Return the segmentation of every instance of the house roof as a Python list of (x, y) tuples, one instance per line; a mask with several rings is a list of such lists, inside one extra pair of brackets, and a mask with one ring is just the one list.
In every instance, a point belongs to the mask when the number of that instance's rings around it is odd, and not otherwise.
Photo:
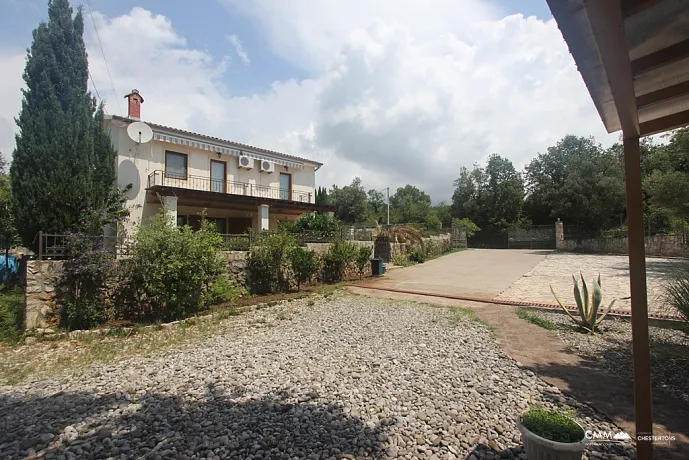
[[(303, 162), (321, 167), (322, 163), (305, 158), (291, 155), (285, 153), (257, 147), (216, 137), (175, 128), (145, 121), (153, 130), (163, 131), (187, 137), (213, 142), (239, 151), (243, 153), (249, 153), (254, 152), (258, 154), (265, 154)], [(132, 123), (138, 121), (143, 121), (115, 115), (111, 115), (111, 119), (126, 123)]]
[(622, 130), (629, 135), (650, 135), (689, 124), (689, 11), (686, 0), (548, 0), (551, 11), (567, 43), (602, 120), (608, 132)]

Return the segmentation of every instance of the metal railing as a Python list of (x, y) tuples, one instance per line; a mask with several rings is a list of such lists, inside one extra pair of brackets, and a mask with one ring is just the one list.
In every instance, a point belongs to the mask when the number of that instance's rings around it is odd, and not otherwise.
[(306, 203), (312, 203), (313, 196), (311, 192), (292, 191), (276, 187), (271, 187), (249, 183), (212, 179), (209, 177), (189, 175), (184, 176), (175, 174), (167, 173), (162, 170), (154, 170), (148, 177), (148, 187), (159, 186), (171, 187), (199, 191), (208, 191), (218, 193), (236, 195), (292, 201)]

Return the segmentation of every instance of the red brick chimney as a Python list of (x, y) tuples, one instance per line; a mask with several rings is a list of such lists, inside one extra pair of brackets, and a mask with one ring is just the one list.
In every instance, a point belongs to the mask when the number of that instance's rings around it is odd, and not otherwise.
[(124, 97), (128, 100), (128, 118), (135, 119), (140, 119), (141, 105), (144, 101), (143, 97), (139, 93), (138, 89), (134, 89)]

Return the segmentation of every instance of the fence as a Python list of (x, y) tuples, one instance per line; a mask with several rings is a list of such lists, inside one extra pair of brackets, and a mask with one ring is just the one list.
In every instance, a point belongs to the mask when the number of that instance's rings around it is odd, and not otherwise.
[[(349, 227), (343, 227), (338, 230), (329, 232), (305, 231), (291, 233), (296, 239), (299, 245), (303, 246), (307, 243), (329, 243), (341, 239), (352, 241), (373, 241), (373, 233), (372, 229)], [(39, 232), (38, 260), (61, 260), (73, 258), (75, 249), (72, 243), (74, 234), (50, 234)], [(96, 250), (105, 250), (119, 257), (128, 256), (134, 246), (134, 241), (131, 237), (117, 236), (93, 236), (87, 238), (92, 240), (90, 247)], [(240, 234), (221, 234), (222, 240), (222, 251), (246, 251), (257, 240), (275, 235), (278, 231), (262, 231), (260, 232), (251, 232)]]

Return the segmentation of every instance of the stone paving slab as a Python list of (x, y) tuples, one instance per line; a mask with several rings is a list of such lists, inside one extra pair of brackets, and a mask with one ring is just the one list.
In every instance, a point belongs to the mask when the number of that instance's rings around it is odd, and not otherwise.
[[(572, 274), (583, 273), (588, 284), (600, 274), (603, 291), (603, 301), (605, 305), (616, 298), (614, 309), (631, 312), (629, 280), (629, 266), (627, 256), (575, 254), (553, 252), (547, 256), (534, 267), (496, 297), (502, 299), (548, 303), (556, 303), (550, 289), (550, 284), (562, 301), (568, 305), (574, 305)], [(679, 261), (675, 259), (648, 258), (646, 262), (647, 268), (647, 282), (649, 306), (649, 312), (660, 314), (672, 314), (663, 303), (664, 286), (670, 273)]]

